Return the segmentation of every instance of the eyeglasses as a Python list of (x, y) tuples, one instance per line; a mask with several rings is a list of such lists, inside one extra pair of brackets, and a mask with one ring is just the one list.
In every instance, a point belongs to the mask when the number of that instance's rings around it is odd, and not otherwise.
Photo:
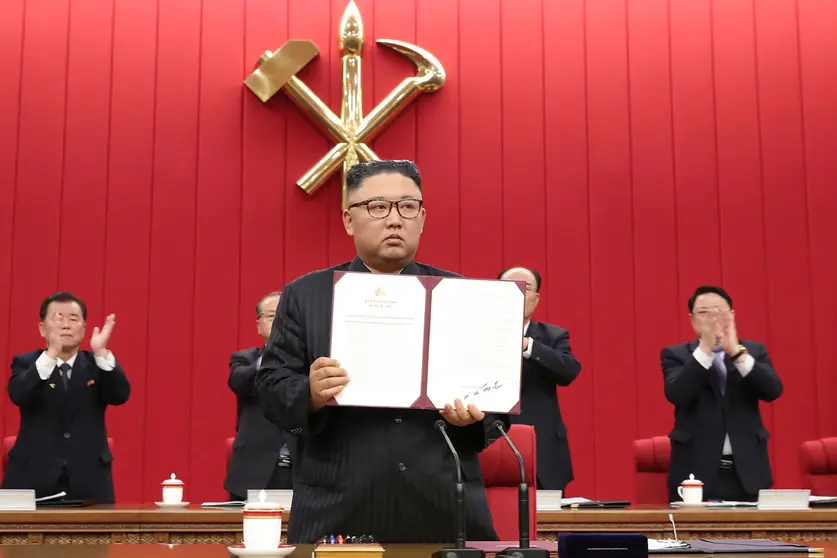
[(275, 314), (271, 313), (263, 313), (258, 316), (261, 318), (269, 319), (273, 319), (275, 318)]
[(357, 207), (365, 206), (370, 216), (375, 219), (383, 219), (388, 217), (391, 213), (393, 206), (396, 206), (400, 216), (405, 219), (414, 219), (418, 217), (423, 204), (423, 200), (408, 198), (395, 201), (377, 199), (367, 200), (350, 205), (349, 209)]
[(83, 321), (81, 317), (77, 315), (72, 314), (66, 315), (59, 313), (53, 314), (53, 320), (58, 323), (61, 324), (68, 322), (72, 325), (76, 325), (82, 323)]

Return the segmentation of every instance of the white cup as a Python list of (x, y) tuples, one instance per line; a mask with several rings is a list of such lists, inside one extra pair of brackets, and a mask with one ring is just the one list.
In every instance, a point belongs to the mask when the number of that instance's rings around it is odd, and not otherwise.
[(176, 504), (183, 502), (184, 484), (182, 480), (176, 478), (174, 473), (172, 473), (171, 478), (162, 482), (162, 491), (163, 503), (168, 504)]
[(260, 491), (260, 501), (247, 504), (243, 510), (243, 542), (246, 549), (263, 550), (276, 549), (281, 543), (282, 514), (283, 510), (278, 504), (265, 501), (266, 492)]
[(699, 504), (703, 502), (703, 483), (700, 481), (695, 479), (691, 474), (689, 479), (683, 481), (677, 490), (678, 494), (685, 504)]

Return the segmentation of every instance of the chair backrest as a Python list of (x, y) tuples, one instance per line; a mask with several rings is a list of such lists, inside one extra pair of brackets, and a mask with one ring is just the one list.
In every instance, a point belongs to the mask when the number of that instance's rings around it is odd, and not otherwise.
[[(8, 463), (8, 457), (9, 453), (15, 444), (18, 436), (8, 436), (3, 439), (3, 446), (2, 469), (2, 473), (4, 473)], [(107, 443), (112, 454), (114, 443), (112, 438), (108, 437)]]
[[(478, 455), (486, 488), (488, 502), (495, 530), (500, 540), (511, 541), (518, 541), (518, 489), (520, 482), (520, 469), (516, 458), (505, 440), (498, 439)], [(523, 458), (526, 478), (529, 488), (529, 510), (530, 540), (536, 540), (536, 511), (537, 507), (536, 492), (536, 440), (534, 426), (515, 424), (508, 431), (509, 436)]]
[(803, 442), (800, 447), (800, 465), (803, 487), (811, 490), (812, 495), (825, 496), (837, 496), (837, 437), (827, 437)]
[(658, 436), (650, 438), (635, 440), (633, 444), (637, 477), (637, 504), (652, 504), (667, 505), (669, 498), (667, 481), (670, 459), (670, 439), (666, 436)]

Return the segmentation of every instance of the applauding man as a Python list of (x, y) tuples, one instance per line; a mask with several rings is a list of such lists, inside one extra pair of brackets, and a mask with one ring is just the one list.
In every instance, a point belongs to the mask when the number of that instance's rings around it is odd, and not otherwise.
[(13, 356), (8, 390), (12, 402), (19, 407), (21, 420), (17, 440), (10, 452), (2, 489), (35, 489), (37, 498), (65, 491), (67, 499), (91, 499), (101, 503), (113, 503), (115, 499), (111, 469), (113, 457), (108, 446), (104, 412), (108, 405), (121, 405), (127, 401), (130, 393), (129, 382), (107, 346), (115, 324), (115, 316), (110, 314), (102, 328), (94, 328), (90, 341), (91, 352), (78, 350), (86, 334), (87, 309), (83, 301), (69, 293), (59, 292), (46, 297), (40, 308), (40, 333), (46, 344), (46, 348)]
[(676, 487), (691, 474), (704, 483), (704, 500), (756, 501), (760, 489), (769, 488), (773, 483), (767, 448), (768, 433), (761, 419), (759, 401), (772, 402), (782, 394), (783, 386), (773, 367), (764, 344), (748, 341), (739, 341), (731, 298), (722, 288), (711, 286), (698, 287), (689, 300), (690, 320), (698, 338), (694, 341), (665, 348), (661, 354), (666, 397), (675, 407), (675, 426), (669, 436), (671, 440), (671, 457), (668, 483), (671, 501), (679, 501)]

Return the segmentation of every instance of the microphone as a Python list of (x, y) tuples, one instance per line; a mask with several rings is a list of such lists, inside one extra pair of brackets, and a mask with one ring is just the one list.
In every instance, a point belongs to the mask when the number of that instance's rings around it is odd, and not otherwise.
[(455, 541), (454, 548), (446, 548), (433, 553), (431, 558), (485, 558), (485, 551), (465, 546), (465, 508), (464, 487), (460, 462), (458, 454), (451, 441), (446, 431), (446, 422), (440, 419), (436, 421), (434, 426), (442, 435), (449, 448), (454, 460), (456, 469), (455, 500), (454, 522), (455, 526)]
[(530, 525), (529, 518), (529, 500), (523, 458), (507, 434), (502, 420), (496, 420), (493, 424), (494, 428), (499, 431), (514, 454), (519, 464), (521, 478), (518, 493), (518, 514), (519, 546), (506, 548), (497, 554), (496, 558), (549, 558), (548, 550), (541, 548), (531, 548), (529, 536)]

